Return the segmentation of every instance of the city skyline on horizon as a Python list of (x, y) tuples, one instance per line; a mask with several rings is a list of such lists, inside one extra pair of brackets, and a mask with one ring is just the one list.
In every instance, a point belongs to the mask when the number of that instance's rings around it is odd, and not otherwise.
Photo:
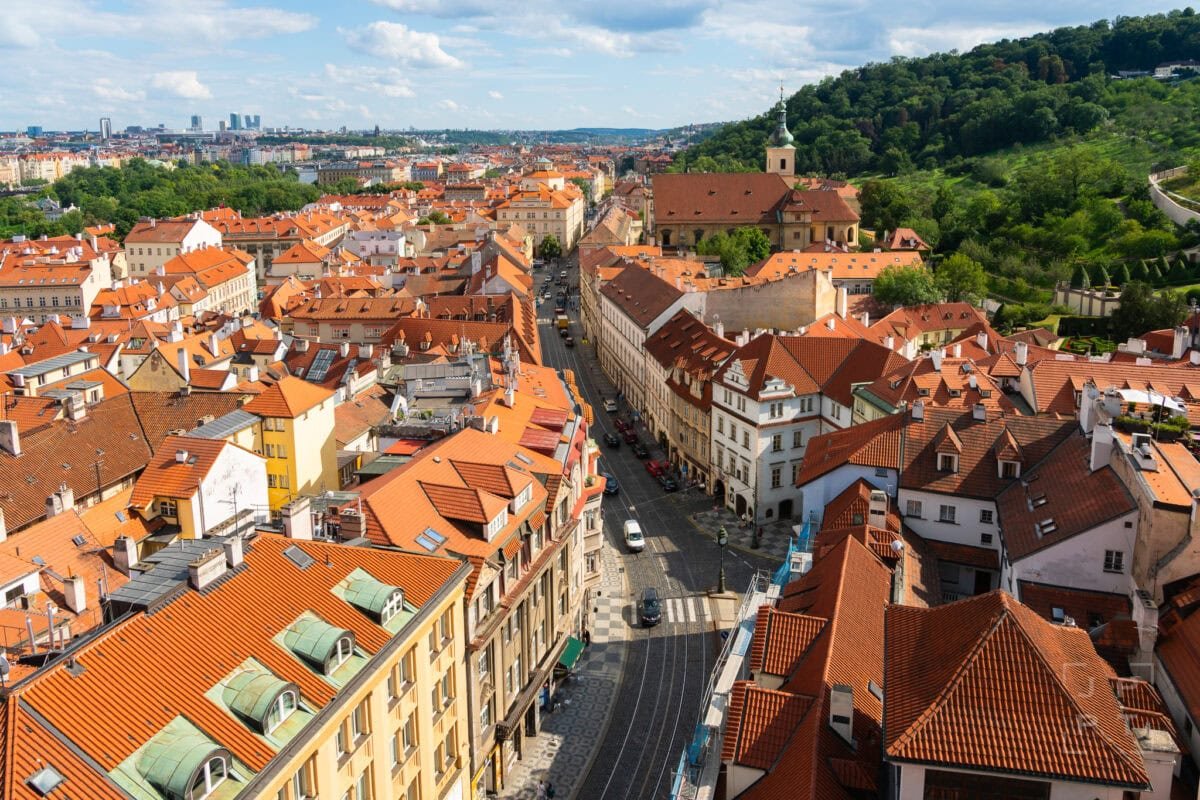
[[(211, 131), (233, 111), (261, 115), (268, 127), (386, 129), (560, 130), (585, 127), (666, 129), (690, 124), (745, 119), (771, 107), (781, 81), (789, 91), (871, 61), (954, 49), (965, 50), (984, 42), (1125, 15), (1165, 12), (1185, 5), (1154, 0), (1124, 0), (1118, 9), (1097, 0), (1083, 0), (1051, 8), (1030, 2), (983, 3), (969, 9), (941, 0), (896, 11), (875, 0), (815, 9), (802, 23), (772, 19), (776, 9), (764, 0), (668, 0), (651, 8), (624, 0), (598, 8), (577, 1), (551, 6), (539, 0), (503, 15), (478, 0), (373, 0), (331, 10), (311, 0), (276, 7), (246, 5), (238, 0), (150, 3), (139, 0), (16, 0), (9, 24), (0, 34), (0, 59), (15, 95), (29, 97), (27, 105), (9, 104), (0, 115), (0, 130), (92, 130), (101, 116), (112, 118), (114, 131), (133, 126), (186, 129), (191, 115), (201, 116)], [(184, 42), (175, 41), (181, 27), (191, 33)], [(70, 28), (70, 41), (52, 34)], [(886, 18), (886, 26), (866, 22)]]

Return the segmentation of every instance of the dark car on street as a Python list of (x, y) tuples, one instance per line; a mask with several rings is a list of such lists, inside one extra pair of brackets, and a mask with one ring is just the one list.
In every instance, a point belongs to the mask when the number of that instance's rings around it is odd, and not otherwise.
[(678, 490), (678, 485), (673, 478), (664, 474), (663, 475), (659, 475), (657, 479), (661, 487), (667, 492), (674, 492)]
[(643, 591), (640, 603), (639, 613), (641, 624), (647, 627), (658, 624), (661, 620), (661, 602), (657, 590), (653, 587), (647, 587)]
[(619, 432), (623, 433), (631, 428), (628, 422), (621, 417), (617, 417), (613, 419), (614, 425)]
[(575, 346), (575, 342), (574, 338), (570, 336), (566, 336), (564, 339), (564, 345), (568, 348), (572, 348)]
[(635, 440), (631, 445), (631, 450), (637, 459), (645, 459), (649, 457), (649, 452), (645, 446), (639, 441)]
[(631, 427), (623, 431), (622, 437), (627, 444), (633, 444), (638, 441), (638, 437), (636, 431)]
[(602, 439), (605, 444), (610, 447), (617, 448), (620, 446), (621, 442), (620, 438), (615, 434), (607, 432), (603, 434)]
[(610, 473), (604, 472), (600, 474), (605, 478), (606, 482), (603, 492), (606, 495), (614, 495), (618, 493), (620, 488), (617, 478)]

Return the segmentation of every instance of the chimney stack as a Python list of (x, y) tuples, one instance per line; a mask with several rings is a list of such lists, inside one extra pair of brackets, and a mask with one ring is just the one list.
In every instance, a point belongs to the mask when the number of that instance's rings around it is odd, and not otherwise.
[(1110, 464), (1111, 454), (1114, 438), (1111, 426), (1107, 424), (1097, 424), (1092, 431), (1092, 437), (1089, 464), (1089, 471), (1093, 472)]
[(2, 508), (0, 508), (0, 542), (6, 541), (7, 537), (7, 531), (4, 513)]
[(190, 384), (190, 355), (186, 348), (180, 347), (177, 352), (177, 359), (178, 369), (183, 379), (185, 384)]
[(207, 588), (214, 582), (226, 574), (227, 568), (223, 548), (215, 547), (191, 561), (188, 565), (188, 580), (190, 587), (197, 591), (201, 591)]
[(230, 569), (236, 569), (244, 563), (244, 544), (242, 538), (235, 533), (228, 538), (223, 543), (223, 548), (226, 565)]
[(14, 420), (8, 419), (2, 419), (0, 422), (0, 448), (12, 456), (21, 456), (21, 447), (18, 423)]
[(847, 318), (848, 302), (848, 295), (845, 287), (838, 287), (836, 290), (836, 314), (843, 319)]
[(340, 515), (340, 526), (339, 533), (341, 541), (346, 541), (363, 536), (365, 531), (363, 518), (356, 510), (350, 509), (344, 509)]
[(74, 491), (63, 482), (57, 490), (46, 499), (46, 517), (52, 517), (73, 510), (75, 506)]
[(87, 607), (86, 589), (84, 579), (78, 576), (74, 576), (64, 579), (64, 594), (67, 607), (73, 612), (77, 614), (83, 612)]
[(886, 493), (883, 490), (875, 489), (869, 493), (869, 505), (868, 524), (883, 529), (887, 529), (887, 525), (886, 518), (887, 514), (888, 498)]
[(890, 335), (884, 337), (883, 344), (886, 348), (890, 350), (894, 350), (895, 340), (894, 336)]
[(940, 372), (942, 368), (942, 361), (944, 356), (944, 352), (941, 348), (937, 348), (930, 351), (930, 357), (932, 360), (933, 366), (936, 371)]
[(1143, 589), (1135, 589), (1131, 598), (1132, 603), (1131, 616), (1137, 630), (1139, 651), (1136, 658), (1130, 661), (1134, 674), (1149, 680), (1154, 676), (1147, 673), (1153, 668), (1154, 654), (1158, 632), (1159, 609), (1151, 594)]
[(962, 348), (961, 343), (954, 343), (952, 351), (954, 358), (960, 358), (962, 354)]
[(350, 348), (350, 342), (344, 341), (340, 343), (339, 349), (339, 353), (341, 358), (346, 358), (349, 356)]
[(852, 687), (845, 684), (836, 684), (830, 689), (829, 725), (849, 746), (854, 747), (853, 730), (853, 720), (854, 712)]
[(1026, 365), (1028, 357), (1028, 344), (1024, 342), (1015, 342), (1015, 361), (1018, 367), (1023, 367)]
[(257, 365), (253, 365), (248, 368), (246, 380), (250, 382), (257, 382), (260, 377), (259, 369)]
[(130, 576), (132, 568), (139, 562), (136, 544), (130, 537), (120, 536), (114, 541), (113, 554), (114, 564), (119, 571), (126, 576)]
[(1184, 326), (1179, 326), (1174, 329), (1173, 336), (1173, 341), (1171, 357), (1176, 360), (1183, 358), (1188, 349), (1189, 333), (1188, 328)]
[(988, 348), (988, 344), (989, 338), (987, 333), (982, 331), (978, 333), (976, 338), (978, 346), (986, 352)]
[(281, 508), (281, 513), (283, 521), (284, 532), (285, 538), (300, 540), (313, 540), (313, 526), (310, 508), (310, 499), (306, 496), (300, 496)]
[(718, 318), (714, 323), (713, 330), (715, 335), (719, 338), (724, 338), (724, 324)]
[(973, 419), (977, 421), (986, 421), (987, 417), (986, 408), (984, 404), (980, 403), (975, 403), (972, 408)]
[(922, 421), (924, 418), (925, 403), (923, 399), (918, 399), (913, 403), (911, 415), (913, 420), (918, 421)]

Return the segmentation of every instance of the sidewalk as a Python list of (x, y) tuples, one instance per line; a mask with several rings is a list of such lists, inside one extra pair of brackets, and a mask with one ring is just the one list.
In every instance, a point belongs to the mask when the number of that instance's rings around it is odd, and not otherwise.
[(756, 551), (753, 546), (753, 527), (739, 527), (739, 521), (734, 513), (723, 508), (715, 510), (710, 509), (691, 514), (690, 518), (704, 537), (714, 541), (720, 528), (724, 525), (729, 541), (729, 546), (753, 553), (780, 563), (786, 558), (790, 538), (794, 536), (793, 526), (802, 524), (802, 520), (794, 519), (763, 524), (760, 546)]
[(515, 764), (505, 779), (505, 788), (498, 796), (515, 800), (534, 800), (538, 780), (550, 780), (558, 800), (569, 800), (575, 796), (592, 765), (608, 724), (624, 666), (629, 629), (623, 615), (627, 589), (619, 561), (612, 548), (606, 544), (601, 550), (602, 576), (598, 597), (593, 598), (592, 641), (578, 662), (575, 679), (563, 685), (564, 705), (554, 713), (543, 713), (541, 733), (527, 742), (524, 757)]

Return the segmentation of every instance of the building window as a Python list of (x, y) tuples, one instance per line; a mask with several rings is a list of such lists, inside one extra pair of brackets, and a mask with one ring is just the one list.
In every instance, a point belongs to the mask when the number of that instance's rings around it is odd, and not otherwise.
[(981, 509), (979, 520), (981, 524), (993, 524), (993, 510), (987, 509)]
[(490, 698), (482, 704), (480, 712), (480, 724), (481, 730), (485, 730), (492, 725), (492, 699)]
[(352, 741), (356, 741), (370, 732), (369, 723), (369, 710), (367, 706), (367, 700), (363, 700), (355, 708), (350, 716), (351, 736)]
[(906, 509), (905, 514), (910, 517), (921, 518), (923, 510), (922, 507), (922, 502), (918, 500), (910, 500), (912, 499), (906, 501)]
[(159, 498), (158, 503), (159, 515), (169, 517), (177, 517), (178, 513), (177, 500), (170, 498)]
[(772, 452), (780, 452), (783, 448), (783, 435), (778, 433), (772, 435), (771, 444)]
[(228, 765), (223, 757), (218, 756), (208, 760), (197, 774), (189, 795), (194, 800), (201, 800), (213, 792), (228, 776)]
[(952, 505), (940, 505), (939, 510), (939, 522), (955, 524), (956, 520), (956, 507)]
[(266, 732), (270, 733), (287, 719), (298, 708), (297, 696), (294, 691), (289, 690), (279, 693), (267, 718)]
[(958, 456), (951, 454), (938, 454), (938, 470), (944, 472), (957, 472), (958, 464)]
[(781, 487), (781, 467), (772, 467), (770, 475), (771, 481), (771, 488), (776, 489)]
[(784, 403), (780, 402), (770, 403), (769, 410), (769, 418), (781, 418), (783, 414)]
[(724, 418), (719, 416), (718, 415), (717, 422), (717, 434), (724, 434)]
[(1020, 476), (1020, 463), (1009, 461), (1001, 461), (1001, 477), (1007, 479), (1014, 479)]
[(799, 448), (803, 447), (803, 433), (800, 429), (793, 432), (792, 443), (792, 448)]
[(1120, 573), (1123, 572), (1124, 559), (1124, 555), (1123, 551), (1111, 550), (1106, 550), (1104, 560), (1104, 572)]
[(744, 449), (749, 449), (749, 440), (748, 431), (743, 430), (742, 439), (742, 445)]
[(980, 539), (981, 537), (981, 544), (986, 546), (990, 546), (993, 542), (993, 535), (989, 533), (982, 533)]

